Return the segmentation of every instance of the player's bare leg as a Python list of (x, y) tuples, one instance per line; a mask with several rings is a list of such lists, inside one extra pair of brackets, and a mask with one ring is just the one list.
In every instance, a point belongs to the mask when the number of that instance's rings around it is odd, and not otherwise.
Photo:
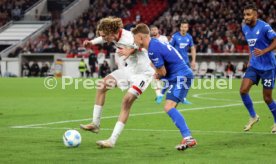
[(115, 126), (111, 136), (109, 139), (105, 140), (101, 140), (96, 142), (101, 148), (110, 148), (114, 147), (119, 136), (123, 130), (124, 127), (128, 119), (131, 108), (132, 105), (137, 98), (137, 96), (131, 93), (127, 92), (123, 99), (121, 111), (117, 122)]
[(100, 129), (100, 121), (103, 108), (102, 110), (102, 108), (105, 102), (105, 99), (107, 91), (115, 87), (117, 83), (114, 77), (110, 75), (107, 75), (103, 80), (103, 82), (98, 83), (97, 88), (96, 99), (93, 112), (93, 118), (91, 123), (89, 124), (83, 125), (82, 123), (80, 126), (81, 129), (89, 131), (96, 133), (98, 133)]
[(268, 105), (272, 103), (273, 102), (272, 93), (272, 89), (269, 89), (263, 88), (263, 98), (266, 104)]
[(248, 123), (245, 125), (244, 130), (245, 131), (249, 131), (252, 127), (253, 125), (259, 121), (259, 117), (255, 112), (254, 110), (252, 101), (249, 95), (249, 92), (253, 84), (253, 81), (251, 79), (245, 78), (242, 81), (242, 83), (240, 89), (240, 94), (243, 101), (250, 115), (250, 117)]
[(276, 117), (275, 119), (276, 115), (276, 105), (274, 101), (273, 102), (272, 91), (274, 90), (270, 89), (263, 88), (263, 98), (265, 102), (269, 108), (272, 113), (272, 114), (274, 118), (274, 122), (271, 132), (274, 134), (276, 134)]
[(242, 83), (240, 89), (240, 93), (241, 95), (248, 94), (253, 84), (253, 81), (251, 79), (245, 78), (242, 80)]
[[(171, 110), (175, 110), (176, 106), (177, 108), (177, 103), (171, 100), (166, 100), (165, 106), (164, 108), (165, 112), (169, 114), (171, 118), (175, 117), (180, 117), (176, 115), (180, 114), (183, 120), (181, 120), (181, 118), (177, 120), (177, 122), (173, 119), (174, 122), (176, 126), (177, 126), (181, 133), (183, 137), (183, 138), (181, 142), (175, 148), (178, 150), (185, 150), (185, 149), (194, 147), (197, 143), (196, 141), (191, 135), (182, 115), (180, 113), (179, 111), (173, 111), (175, 112), (174, 114), (170, 114)], [(183, 135), (183, 133), (189, 134), (185, 136), (183, 136)]]

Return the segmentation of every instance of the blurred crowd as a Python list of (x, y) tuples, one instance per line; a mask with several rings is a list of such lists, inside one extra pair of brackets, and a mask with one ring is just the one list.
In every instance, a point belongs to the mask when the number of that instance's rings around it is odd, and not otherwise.
[[(15, 53), (19, 53), (24, 52), (24, 53), (35, 52), (42, 53), (47, 52), (51, 52), (66, 53), (70, 57), (74, 57), (78, 55), (89, 55), (84, 49), (82, 46), (82, 42), (86, 39), (91, 39), (96, 37), (95, 31), (96, 31), (97, 22), (102, 18), (111, 15), (122, 17), (123, 11), (128, 11), (127, 7), (132, 7), (132, 4), (127, 2), (132, 2), (128, 0), (114, 1), (110, 1), (96, 0), (93, 4), (91, 1), (91, 5), (88, 11), (82, 14), (82, 16), (66, 25), (62, 25), (59, 21), (54, 21), (51, 27), (45, 31), (39, 36), (33, 40), (29, 40), (25, 46), (18, 49)], [(96, 54), (100, 53), (103, 48), (106, 55), (110, 54), (115, 51), (112, 44), (108, 43), (103, 44), (105, 45), (97, 46), (94, 50)], [(124, 3), (120, 1), (127, 1)], [(17, 54), (13, 55), (17, 57)]]
[[(179, 30), (179, 23), (184, 19), (189, 21), (190, 25), (189, 33), (192, 35), (198, 52), (206, 53), (235, 52), (248, 52), (248, 47), (241, 31), (241, 25), (243, 18), (242, 7), (249, 2), (245, 0), (236, 1), (200, 0), (173, 0), (168, 3), (168, 10), (153, 23), (159, 27), (161, 34), (166, 35), (170, 40), (170, 36), (175, 32)], [(91, 6), (87, 12), (83, 13), (81, 17), (66, 25), (62, 25), (58, 21), (53, 23), (51, 27), (34, 40), (29, 40), (27, 44), (17, 50), (12, 56), (16, 56), (22, 52), (28, 53), (29, 52), (55, 52), (68, 54), (68, 57), (81, 57), (84, 55), (89, 56), (89, 54), (82, 46), (83, 40), (95, 38), (96, 36), (95, 32), (97, 23), (101, 18), (112, 15), (117, 17), (126, 18), (130, 16), (130, 9), (136, 4), (136, 0), (96, 0), (91, 2)], [(259, 9), (259, 17), (269, 23), (275, 28), (276, 26), (276, 1), (271, 0), (255, 1)], [(107, 43), (99, 47), (93, 47), (92, 49), (96, 55), (101, 52), (104, 52), (108, 56), (114, 49), (113, 45)], [(135, 26), (137, 22), (135, 19), (132, 23), (127, 25), (127, 28)], [(26, 0), (22, 0), (20, 1), (29, 2)], [(17, 2), (21, 0), (13, 0)]]
[[(158, 26), (163, 34), (167, 36), (171, 36), (175, 32), (179, 30), (179, 25), (182, 20), (187, 20), (190, 24), (190, 28), (189, 32), (192, 36), (197, 47), (197, 52), (209, 53), (216, 52), (247, 52), (248, 50), (246, 41), (245, 41), (241, 31), (241, 24), (243, 21), (243, 8), (246, 4), (252, 2), (245, 0), (234, 1), (222, 0), (178, 0), (173, 4), (171, 6), (160, 18), (153, 23)], [(272, 0), (256, 0), (255, 2), (257, 7), (259, 8), (259, 18), (269, 23), (272, 27), (276, 28), (276, 1)]]
[(0, 27), (2, 26), (11, 20), (19, 20), (24, 16), (24, 12), (38, 1), (39, 0), (0, 0)]

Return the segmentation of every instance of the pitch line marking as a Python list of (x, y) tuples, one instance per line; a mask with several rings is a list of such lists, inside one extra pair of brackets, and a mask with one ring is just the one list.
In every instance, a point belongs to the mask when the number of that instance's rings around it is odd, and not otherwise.
[[(235, 93), (239, 94), (239, 92), (235, 91), (231, 91), (227, 92), (218, 92), (208, 93), (210, 92), (197, 94), (192, 95), (193, 98), (197, 98), (199, 99), (206, 100), (221, 101), (233, 102), (237, 102), (241, 103), (242, 101), (239, 100), (229, 99), (213, 98), (211, 97), (200, 97), (203, 96), (208, 95), (213, 94), (211, 95), (218, 94), (230, 94)], [(260, 91), (251, 91), (251, 93), (258, 92)]]
[[(217, 131), (205, 130), (191, 130), (193, 134), (194, 133), (198, 133), (215, 134), (213, 135), (222, 134), (250, 134), (267, 135), (276, 135), (269, 132), (248, 132), (230, 131)], [(144, 132), (177, 132), (178, 134), (179, 130), (163, 129), (136, 129), (138, 128), (128, 129), (127, 128), (123, 130), (125, 131), (129, 131)], [(43, 129), (60, 130), (64, 130), (75, 129), (77, 128), (61, 127), (51, 127), (39, 126), (35, 126), (33, 127), (24, 127), (27, 129)], [(113, 131), (113, 129), (109, 128), (101, 128), (101, 131)]]
[[(61, 121), (45, 123), (37, 124), (33, 124), (17, 126), (11, 126), (11, 128), (30, 128), (40, 126), (52, 125), (59, 124), (75, 122), (79, 122), (91, 120), (91, 118), (87, 119), (71, 120), (69, 120)], [(184, 109), (179, 109), (180, 112), (192, 111), (208, 109), (215, 109), (229, 107), (241, 106), (244, 104), (242, 103), (235, 103), (237, 104), (219, 105), (214, 106), (200, 107)], [(152, 112), (144, 113), (130, 114), (130, 117), (138, 116), (151, 115), (159, 114), (163, 114), (166, 112), (162, 111), (159, 111), (161, 112)], [(102, 117), (102, 119), (118, 118), (118, 115), (113, 115), (115, 116), (110, 116)], [(262, 101), (261, 101), (252, 102), (255, 104), (259, 104), (264, 102)]]
[(221, 101), (225, 101), (229, 102), (227, 101), (233, 102), (237, 102), (241, 103), (242, 101), (230, 99), (213, 98), (211, 97), (202, 97), (200, 96), (208, 95), (213, 94), (211, 95), (216, 94), (220, 94), (235, 93), (239, 93), (235, 91), (236, 92), (231, 91), (233, 92), (221, 92), (207, 93), (195, 94), (191, 96), (194, 98), (196, 98), (204, 100), (208, 100)]

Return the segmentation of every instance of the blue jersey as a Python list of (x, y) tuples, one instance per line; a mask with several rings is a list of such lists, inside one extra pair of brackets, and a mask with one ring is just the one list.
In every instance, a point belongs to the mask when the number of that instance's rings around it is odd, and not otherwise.
[(262, 71), (268, 70), (275, 69), (276, 65), (275, 55), (272, 51), (258, 57), (257, 57), (253, 54), (254, 48), (263, 49), (267, 48), (272, 42), (273, 39), (276, 38), (276, 34), (273, 30), (270, 25), (265, 22), (261, 20), (257, 20), (256, 24), (253, 28), (247, 25), (243, 25), (242, 30), (245, 37), (249, 46), (250, 50), (251, 57), (250, 62), (250, 66), (258, 70), (264, 70)]
[(190, 47), (194, 46), (193, 40), (191, 35), (188, 33), (187, 32), (185, 36), (184, 36), (179, 33), (181, 32), (176, 32), (172, 37), (170, 43), (173, 47), (175, 47), (182, 56), (186, 63), (189, 64), (189, 60), (188, 53)]
[(149, 44), (148, 53), (150, 59), (156, 68), (161, 68), (163, 65), (166, 69), (167, 73), (165, 77), (161, 78), (166, 79), (171, 82), (176, 81), (178, 76), (182, 77), (184, 76), (188, 78), (193, 78), (193, 74), (192, 71), (187, 65), (177, 50), (170, 45), (165, 43), (163, 43), (158, 40), (154, 38), (152, 38)]

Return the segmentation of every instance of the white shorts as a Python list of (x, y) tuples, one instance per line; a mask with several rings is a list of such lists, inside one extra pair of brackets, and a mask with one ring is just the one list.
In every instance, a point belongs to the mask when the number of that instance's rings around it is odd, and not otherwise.
[(115, 79), (117, 83), (117, 87), (119, 88), (123, 91), (127, 89), (128, 89), (128, 93), (129, 92), (137, 96), (137, 97), (143, 93), (147, 88), (151, 82), (153, 78), (153, 76), (149, 74), (150, 75), (144, 74), (134, 74), (129, 71), (126, 69), (119, 69), (109, 74)]

